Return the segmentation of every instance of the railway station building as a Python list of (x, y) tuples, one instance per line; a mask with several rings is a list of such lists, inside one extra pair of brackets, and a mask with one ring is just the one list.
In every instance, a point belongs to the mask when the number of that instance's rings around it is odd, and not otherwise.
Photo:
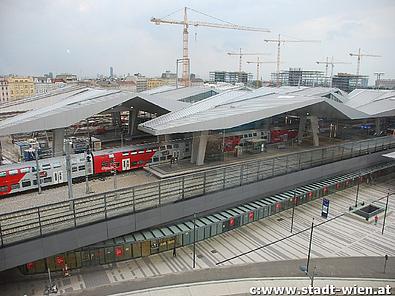
[[(146, 183), (90, 194), (64, 201), (51, 203), (0, 215), (2, 223), (0, 257), (0, 265), (4, 269), (26, 264), (40, 259), (136, 233), (142, 234), (145, 239), (132, 239), (145, 244), (145, 254), (141, 245), (137, 256), (142, 256), (160, 248), (161, 233), (170, 232), (157, 227), (176, 221), (179, 236), (190, 242), (190, 223), (184, 222), (197, 212), (212, 214), (239, 205), (225, 213), (221, 212), (215, 226), (231, 229), (231, 225), (247, 223), (269, 210), (274, 213), (290, 206), (290, 191), (300, 187), (300, 195), (306, 203), (310, 197), (320, 198), (330, 192), (340, 190), (359, 182), (354, 171), (363, 171), (364, 178), (393, 170), (393, 166), (384, 155), (395, 150), (395, 138), (384, 135), (393, 134), (395, 121), (395, 92), (379, 90), (355, 90), (348, 94), (336, 88), (312, 87), (286, 87), (274, 88), (264, 87), (254, 90), (244, 88), (221, 91), (200, 87), (174, 89), (166, 87), (136, 94), (127, 91), (86, 88), (59, 89), (55, 95), (47, 94), (33, 100), (26, 100), (19, 104), (11, 104), (1, 109), (0, 135), (5, 142), (9, 136), (28, 136), (34, 133), (49, 133), (52, 140), (52, 153), (48, 160), (58, 157), (63, 158), (64, 138), (87, 133), (100, 138), (99, 130), (105, 127), (101, 151), (94, 151), (98, 157), (114, 158), (115, 152), (131, 161), (121, 163), (120, 172), (141, 168), (147, 171), (152, 168), (167, 166), (172, 173)], [(22, 173), (21, 169), (7, 169), (11, 164), (0, 167), (6, 170), (1, 176), (5, 177)], [(176, 167), (171, 165), (181, 149), (181, 145), (185, 152)], [(246, 202), (263, 202), (252, 216), (252, 205)], [(142, 162), (132, 160), (140, 154), (148, 157)], [(115, 245), (110, 245), (111, 252), (124, 252)], [(107, 158), (98, 169), (110, 167)], [(233, 162), (225, 164), (225, 156), (229, 156)]]

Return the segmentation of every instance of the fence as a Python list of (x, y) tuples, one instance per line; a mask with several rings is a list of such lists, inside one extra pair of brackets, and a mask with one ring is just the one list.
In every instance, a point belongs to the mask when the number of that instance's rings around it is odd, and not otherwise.
[(395, 148), (395, 137), (383, 137), (374, 139), (348, 143), (275, 157), (262, 160), (254, 160), (190, 174), (179, 176), (150, 183), (74, 199), (69, 201), (59, 202), (0, 215), (0, 237), (1, 247), (73, 228), (109, 219), (115, 217), (136, 212), (186, 199), (259, 181), (281, 175), (321, 165), (388, 149)]

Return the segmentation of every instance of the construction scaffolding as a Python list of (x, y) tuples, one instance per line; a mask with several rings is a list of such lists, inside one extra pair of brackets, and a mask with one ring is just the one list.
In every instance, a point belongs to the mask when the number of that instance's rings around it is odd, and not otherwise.
[(278, 73), (271, 73), (271, 79), (273, 84), (279, 82), (280, 85), (285, 86), (307, 86), (311, 87), (318, 86), (329, 86), (329, 78), (324, 76), (324, 72), (320, 71), (310, 70), (303, 70), (300, 68), (291, 68), (288, 70), (282, 71)]

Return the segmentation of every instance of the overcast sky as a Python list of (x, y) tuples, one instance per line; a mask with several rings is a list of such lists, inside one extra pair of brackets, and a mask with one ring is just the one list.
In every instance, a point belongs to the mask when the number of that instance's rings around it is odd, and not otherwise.
[[(267, 61), (276, 61), (276, 45), (264, 43), (264, 38), (273, 38), (280, 33), (286, 38), (319, 39), (321, 43), (289, 43), (282, 46), (282, 70), (297, 66), (307, 70), (325, 70), (325, 66), (316, 64), (316, 60), (323, 60), (328, 56), (334, 56), (336, 60), (353, 64), (335, 66), (335, 72), (356, 73), (356, 59), (349, 56), (349, 52), (357, 52), (360, 47), (364, 53), (382, 55), (382, 58), (362, 58), (361, 73), (373, 77), (373, 72), (385, 72), (385, 78), (395, 78), (395, 0), (389, 0), (252, 0), (235, 1), (231, 0), (201, 1), (163, 0), (33, 0), (0, 0), (0, 74), (39, 75), (50, 72), (68, 72), (83, 76), (95, 77), (97, 73), (108, 75), (110, 66), (114, 67), (115, 74), (135, 73), (139, 72), (148, 76), (158, 76), (165, 70), (175, 71), (175, 59), (182, 57), (182, 25), (154, 25), (149, 21), (151, 17), (163, 17), (183, 7), (187, 6), (224, 20), (240, 25), (270, 28), (271, 33), (250, 32), (199, 27), (190, 29), (190, 51), (192, 72), (203, 78), (208, 78), (208, 72), (212, 70), (238, 71), (238, 58), (226, 55), (227, 51), (237, 51), (240, 47), (247, 52), (262, 52), (272, 54), (263, 58)], [(275, 64), (265, 64), (262, 68), (262, 76), (269, 79), (269, 73), (275, 71)], [(219, 22), (201, 15), (190, 11), (190, 20)], [(256, 66), (243, 63), (243, 69), (256, 74)], [(182, 19), (182, 11), (171, 15), (169, 19)]]

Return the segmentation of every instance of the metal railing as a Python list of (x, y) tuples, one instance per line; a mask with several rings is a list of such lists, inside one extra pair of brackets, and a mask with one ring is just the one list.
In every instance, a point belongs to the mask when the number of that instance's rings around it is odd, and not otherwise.
[(101, 221), (123, 215), (137, 212), (214, 192), (224, 190), (305, 169), (388, 149), (395, 148), (395, 137), (383, 137), (378, 138), (315, 149), (307, 151), (294, 153), (261, 160), (251, 160), (236, 164), (232, 164), (217, 168), (161, 180), (150, 183), (98, 194), (90, 195), (66, 201), (30, 208), (0, 215), (0, 239), (1, 247), (27, 240)]

